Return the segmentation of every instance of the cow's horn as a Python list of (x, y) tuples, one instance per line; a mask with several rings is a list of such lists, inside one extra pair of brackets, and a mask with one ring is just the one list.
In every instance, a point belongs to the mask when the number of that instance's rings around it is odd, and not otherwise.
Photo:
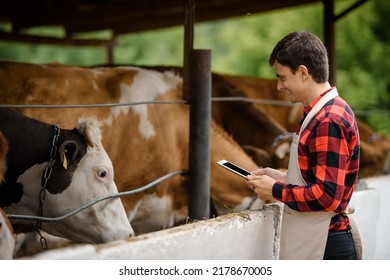
[(84, 127), (84, 132), (85, 138), (87, 142), (87, 143), (90, 147), (94, 147), (94, 142), (92, 140), (90, 133), (88, 129), (88, 127)]

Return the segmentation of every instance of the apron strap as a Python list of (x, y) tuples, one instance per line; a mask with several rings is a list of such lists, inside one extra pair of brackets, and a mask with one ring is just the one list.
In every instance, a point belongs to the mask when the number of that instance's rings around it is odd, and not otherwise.
[[(295, 259), (299, 259), (303, 260), (308, 259), (323, 259), (329, 228), (330, 221), (334, 213), (325, 211), (319, 212), (301, 212), (293, 210), (286, 205), (284, 206), (280, 242), (280, 254), (278, 258), (288, 260)], [(298, 135), (294, 134), (290, 154), (287, 182), (296, 185), (306, 185), (301, 172), (298, 161), (298, 154), (299, 136), (307, 126), (311, 120), (323, 107), (326, 103), (338, 95), (337, 90), (334, 88), (319, 100), (306, 117), (302, 125)]]

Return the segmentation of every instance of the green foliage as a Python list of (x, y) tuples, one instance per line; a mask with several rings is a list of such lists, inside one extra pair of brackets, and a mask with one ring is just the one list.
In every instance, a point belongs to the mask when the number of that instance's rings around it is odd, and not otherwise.
[[(336, 26), (337, 74), (337, 86), (341, 95), (349, 102), (355, 111), (375, 129), (390, 133), (390, 115), (385, 113), (390, 109), (390, 60), (386, 58), (389, 52), (390, 28), (390, 0), (371, 0), (337, 21)], [(195, 24), (194, 49), (210, 49), (212, 54), (212, 70), (222, 73), (273, 78), (275, 73), (268, 64), (268, 57), (274, 46), (281, 37), (294, 30), (309, 30), (323, 38), (323, 6), (321, 2), (315, 4), (304, 5), (293, 8), (258, 14), (247, 14), (240, 17)], [(114, 63), (119, 64), (150, 65), (183, 65), (183, 26), (139, 33), (119, 36), (119, 43), (114, 52)], [(0, 60), (9, 60), (42, 63), (55, 62), (87, 66), (107, 63), (107, 53), (105, 49), (97, 47), (71, 47), (24, 44), (0, 41)], [(32, 30), (32, 34), (48, 35), (61, 37), (65, 35), (61, 28), (39, 28)], [(336, 1), (336, 15), (355, 3), (356, 0)], [(84, 34), (80, 37), (92, 36), (96, 38), (110, 38), (111, 34), (106, 31), (91, 34)], [(9, 30), (11, 26), (0, 23), (0, 30)], [(369, 114), (374, 109), (382, 109), (381, 114)]]
[(374, 8), (374, 12), (377, 16), (375, 17), (372, 25), (374, 33), (375, 33), (377, 38), (383, 42), (386, 43), (386, 42), (390, 42), (390, 28), (389, 30), (390, 22), (390, 6), (388, 2), (388, 0), (375, 0), (373, 8)]
[(11, 43), (0, 41), (0, 60), (7, 60), (23, 62), (38, 63), (56, 63), (82, 65), (86, 66), (96, 64), (105, 63), (106, 55), (104, 49), (93, 47), (89, 47), (75, 48), (67, 46), (40, 45), (36, 45), (17, 43)]
[[(27, 44), (3, 41), (0, 40), (0, 60), (6, 60), (35, 63), (52, 63), (56, 62), (64, 64), (89, 65), (104, 63), (106, 59), (106, 54), (104, 49), (95, 47), (81, 47), (77, 48), (69, 46), (47, 45)], [(60, 28), (49, 28), (35, 28), (29, 31), (29, 35), (41, 36), (64, 37), (64, 31)], [(4, 24), (0, 24), (0, 30), (8, 30), (10, 27)], [(102, 32), (95, 34), (95, 38), (102, 38), (101, 34), (106, 36), (106, 32)]]
[[(212, 59), (213, 70), (218, 72), (232, 74), (257, 76), (262, 77), (276, 77), (268, 62), (269, 55), (277, 41), (286, 34), (295, 30), (309, 30), (318, 34), (321, 36), (320, 28), (321, 18), (321, 10), (318, 5), (310, 5), (298, 8), (281, 10), (281, 11), (256, 15), (247, 15), (233, 19), (222, 20), (210, 23), (203, 23), (198, 25), (195, 36), (196, 40), (195, 45), (196, 48), (206, 48), (212, 50)], [(301, 18), (305, 18), (304, 22)]]
[(378, 109), (390, 109), (390, 75), (388, 70), (390, 66), (390, 61), (385, 58), (389, 52), (389, 47), (385, 40), (379, 38), (375, 28), (379, 22), (388, 21), (389, 16), (381, 12), (377, 12), (379, 5), (384, 12), (384, 6), (390, 7), (390, 2), (386, 0), (374, 0), (342, 19), (337, 24), (337, 85), (341, 95), (346, 99), (357, 112), (364, 111), (359, 117), (365, 120), (376, 130), (382, 130), (388, 134), (390, 133), (390, 116), (387, 112), (376, 113)]
[(115, 50), (115, 63), (120, 64), (152, 65), (182, 65), (183, 61), (183, 54), (184, 50), (183, 43), (183, 30), (182, 26), (154, 31), (150, 31), (141, 33), (125, 35), (121, 36), (120, 40), (120, 44)]

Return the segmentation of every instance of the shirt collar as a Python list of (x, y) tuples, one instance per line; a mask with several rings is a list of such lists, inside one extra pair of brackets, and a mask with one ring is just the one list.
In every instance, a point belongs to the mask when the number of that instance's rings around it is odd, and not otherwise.
[(329, 92), (336, 88), (334, 85), (333, 87), (332, 87), (324, 92), (319, 96), (314, 99), (308, 106), (305, 106), (303, 110), (305, 116), (306, 115), (311, 111), (311, 110), (323, 96), (324, 96)]

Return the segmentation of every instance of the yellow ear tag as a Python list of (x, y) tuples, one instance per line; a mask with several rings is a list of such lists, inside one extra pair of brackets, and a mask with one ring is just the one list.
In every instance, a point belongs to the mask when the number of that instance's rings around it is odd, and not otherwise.
[(68, 164), (66, 154), (67, 150), (65, 148), (64, 157), (63, 166), (66, 170), (68, 166)]

